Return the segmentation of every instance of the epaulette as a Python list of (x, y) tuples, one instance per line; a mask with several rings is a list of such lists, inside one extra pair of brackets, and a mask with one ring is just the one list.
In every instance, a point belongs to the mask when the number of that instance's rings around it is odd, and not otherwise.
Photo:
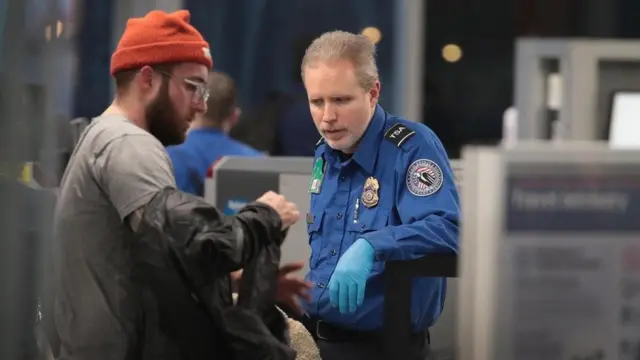
[(415, 135), (415, 132), (404, 125), (399, 123), (396, 123), (390, 128), (385, 132), (384, 137), (390, 141), (398, 147), (401, 147), (404, 142), (410, 138)]
[(321, 137), (317, 143), (316, 143), (314, 147), (314, 151), (317, 150), (318, 147), (324, 143), (325, 143), (325, 141), (324, 137)]

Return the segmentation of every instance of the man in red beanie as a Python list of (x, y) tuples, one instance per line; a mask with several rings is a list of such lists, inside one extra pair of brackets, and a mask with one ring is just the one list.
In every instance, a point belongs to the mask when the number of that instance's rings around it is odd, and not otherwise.
[[(290, 359), (295, 356), (283, 341), (275, 341), (273, 331), (273, 307), (281, 244), (284, 239), (283, 231), (299, 219), (297, 208), (280, 195), (269, 192), (234, 216), (228, 218), (198, 198), (177, 190), (165, 146), (182, 142), (189, 123), (199, 111), (203, 113), (208, 95), (206, 81), (212, 62), (207, 42), (190, 23), (188, 11), (169, 13), (153, 11), (143, 17), (130, 19), (111, 61), (111, 73), (116, 81), (117, 93), (113, 104), (87, 127), (77, 145), (62, 181), (57, 204), (55, 224), (54, 278), (52, 296), (48, 309), (53, 320), (52, 349), (58, 359), (70, 360), (133, 359), (165, 360), (231, 358)], [(244, 276), (238, 312), (230, 312), (229, 273), (244, 267)]]
[(111, 60), (111, 75), (115, 78), (117, 91), (116, 99), (105, 113), (123, 115), (140, 127), (147, 130), (165, 146), (182, 143), (189, 124), (195, 117), (196, 113), (205, 111), (208, 92), (206, 81), (212, 60), (208, 44), (197, 30), (189, 24), (189, 13), (183, 10), (169, 15), (159, 11), (153, 11), (143, 18), (134, 18), (129, 20), (125, 31)]

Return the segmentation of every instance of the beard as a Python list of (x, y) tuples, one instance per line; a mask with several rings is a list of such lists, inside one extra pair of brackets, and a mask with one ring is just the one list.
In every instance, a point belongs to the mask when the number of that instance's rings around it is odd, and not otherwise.
[(164, 80), (158, 95), (145, 109), (145, 114), (148, 124), (149, 132), (161, 142), (164, 147), (181, 144), (185, 139), (188, 119), (182, 119), (178, 113), (169, 95), (169, 80)]

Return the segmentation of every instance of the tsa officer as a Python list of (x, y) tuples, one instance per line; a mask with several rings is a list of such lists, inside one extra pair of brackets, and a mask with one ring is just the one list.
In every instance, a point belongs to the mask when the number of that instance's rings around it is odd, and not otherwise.
[[(383, 294), (383, 273), (386, 261), (415, 259), (431, 253), (456, 253), (458, 249), (459, 223), (459, 200), (447, 155), (439, 139), (428, 127), (387, 113), (379, 106), (380, 84), (374, 57), (375, 47), (366, 37), (339, 31), (324, 34), (315, 40), (307, 50), (301, 67), (313, 121), (323, 137), (316, 146), (312, 176), (309, 186), (311, 206), (307, 222), (311, 253), (308, 280), (313, 283), (310, 302), (305, 305), (304, 323), (317, 340), (323, 360), (381, 359), (384, 353), (382, 334)], [(429, 354), (428, 331), (442, 313), (446, 292), (446, 278), (423, 278), (413, 281), (411, 359), (424, 359)]]

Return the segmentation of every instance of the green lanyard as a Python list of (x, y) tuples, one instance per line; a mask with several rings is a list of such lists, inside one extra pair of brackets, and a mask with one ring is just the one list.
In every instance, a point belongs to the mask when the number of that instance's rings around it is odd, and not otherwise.
[(316, 194), (320, 193), (321, 188), (323, 180), (325, 169), (325, 164), (322, 155), (316, 159), (314, 164), (311, 181), (310, 180), (309, 191), (311, 193)]

